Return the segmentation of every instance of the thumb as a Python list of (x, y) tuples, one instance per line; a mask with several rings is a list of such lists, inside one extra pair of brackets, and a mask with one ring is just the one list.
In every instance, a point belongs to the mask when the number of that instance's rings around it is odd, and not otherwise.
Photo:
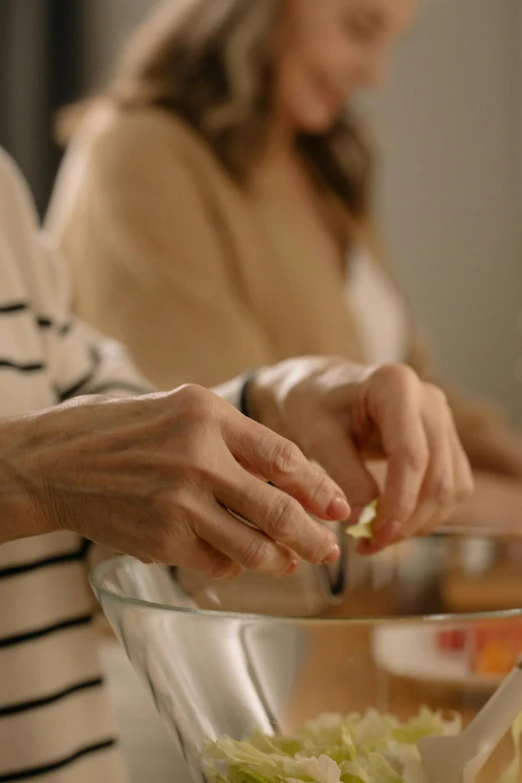
[(313, 426), (314, 432), (310, 439), (311, 443), (307, 456), (318, 462), (321, 466), (344, 492), (351, 507), (350, 524), (356, 524), (363, 508), (376, 499), (379, 494), (378, 485), (363, 461), (360, 453), (342, 425), (334, 419), (325, 416), (315, 420)]

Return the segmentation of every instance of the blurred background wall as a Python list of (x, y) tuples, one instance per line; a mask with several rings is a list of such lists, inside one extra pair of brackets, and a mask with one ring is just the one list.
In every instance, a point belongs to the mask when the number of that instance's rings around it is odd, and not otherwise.
[[(384, 167), (379, 188), (379, 206), (389, 251), (432, 338), (441, 368), (457, 381), (494, 396), (522, 421), (522, 365), (516, 378), (517, 357), (522, 353), (522, 320), (519, 316), (522, 279), (522, 6), (519, 0), (425, 0), (417, 29), (403, 42), (385, 90), (369, 103), (382, 141)], [(130, 31), (158, 0), (0, 0), (0, 15), (8, 6), (41, 9), (47, 2), (56, 7), (75, 6), (81, 22), (81, 41), (77, 42), (76, 75), (65, 92), (101, 86), (110, 74), (114, 56)], [(11, 94), (7, 103), (2, 89), (0, 104), (2, 114), (29, 98)], [(35, 67), (25, 62), (28, 51), (17, 53), (24, 71)], [(74, 67), (62, 58), (62, 68)]]
[(519, 0), (426, 0), (418, 29), (402, 45), (389, 86), (376, 110), (384, 136), (386, 165), (381, 192), (381, 207), (394, 261), (402, 272), (417, 307), (433, 336), (444, 368), (454, 378), (499, 398), (520, 418), (522, 411), (522, 374), (515, 380), (515, 366), (522, 347), (522, 330), (516, 319), (521, 306), (522, 284), (522, 5)]
[(83, 6), (75, 0), (0, 0), (0, 141), (17, 160), (32, 187), (40, 212), (45, 209), (52, 180), (60, 159), (60, 150), (54, 142), (52, 130), (54, 116), (57, 108), (77, 98), (87, 87), (88, 70), (84, 68), (82, 49), (84, 39), (82, 17)]

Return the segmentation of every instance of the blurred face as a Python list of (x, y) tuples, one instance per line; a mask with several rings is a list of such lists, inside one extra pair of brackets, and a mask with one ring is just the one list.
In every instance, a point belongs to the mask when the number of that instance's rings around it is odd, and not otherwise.
[(411, 23), (418, 0), (285, 0), (287, 6), (281, 34), (276, 85), (276, 110), (296, 132), (313, 133), (326, 132), (339, 117), (347, 101), (358, 89), (375, 85), (381, 80), (392, 45)]

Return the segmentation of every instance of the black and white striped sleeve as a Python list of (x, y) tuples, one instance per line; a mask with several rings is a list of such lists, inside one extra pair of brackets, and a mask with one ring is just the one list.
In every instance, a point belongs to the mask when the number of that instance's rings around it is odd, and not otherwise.
[(72, 316), (70, 291), (65, 265), (45, 237), (39, 234), (38, 217), (28, 189), (13, 161), (0, 148), (0, 270), (1, 284), (0, 307), (8, 308), (1, 319), (0, 360), (11, 361), (14, 371), (32, 372), (35, 378), (44, 374), (56, 391), (55, 398), (63, 401), (80, 394), (140, 394), (150, 391), (151, 387), (142, 377), (124, 348), (104, 338)]
[[(4, 370), (3, 397), (20, 398), (11, 408), (4, 405), (0, 415), (26, 410), (26, 402), (20, 399), (21, 377), (25, 377), (24, 388), (30, 409), (68, 400), (77, 396), (95, 394), (114, 396), (134, 396), (154, 391), (153, 387), (144, 379), (124, 346), (102, 335), (73, 315), (71, 294), (66, 268), (58, 252), (39, 230), (37, 215), (28, 189), (15, 165), (0, 148), (0, 275), (2, 286), (0, 301), (0, 371)], [(214, 391), (240, 409), (246, 386), (244, 377), (231, 381)], [(47, 380), (52, 384), (53, 392), (51, 396), (47, 393)]]
[[(49, 247), (42, 235), (41, 242), (49, 268), (48, 278), (54, 282), (52, 288), (54, 300), (53, 307), (55, 326), (49, 330), (49, 339), (56, 341), (53, 349), (49, 353), (55, 356), (54, 369), (60, 402), (76, 396), (87, 394), (100, 394), (120, 396), (139, 395), (154, 390), (140, 374), (126, 349), (120, 344), (103, 336), (86, 324), (70, 315), (68, 282), (63, 265), (55, 250)], [(250, 375), (246, 374), (230, 381), (213, 390), (221, 397), (244, 412), (244, 392)]]
[[(46, 302), (42, 302), (43, 314), (39, 314), (40, 321), (49, 325), (44, 327), (49, 367), (56, 389), (58, 400), (62, 402), (81, 395), (100, 394), (111, 396), (131, 396), (153, 392), (153, 386), (147, 382), (138, 370), (124, 346), (107, 338), (71, 314), (68, 281), (62, 261), (54, 249), (41, 237), (40, 241), (49, 283)], [(45, 293), (45, 286), (40, 289)]]

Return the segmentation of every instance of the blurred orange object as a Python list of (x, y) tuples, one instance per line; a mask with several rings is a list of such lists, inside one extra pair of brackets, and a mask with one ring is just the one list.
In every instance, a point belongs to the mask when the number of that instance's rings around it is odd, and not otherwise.
[(466, 655), (470, 671), (479, 676), (502, 676), (507, 674), (522, 656), (522, 620), (514, 620), (510, 623), (487, 621), (463, 628), (455, 627), (442, 629), (437, 635), (437, 647), (442, 653), (449, 654), (460, 653)]
[(479, 675), (506, 675), (522, 656), (522, 621), (514, 620), (510, 623), (504, 623), (486, 622), (478, 624), (470, 631), (470, 642), (469, 646), (471, 671)]

